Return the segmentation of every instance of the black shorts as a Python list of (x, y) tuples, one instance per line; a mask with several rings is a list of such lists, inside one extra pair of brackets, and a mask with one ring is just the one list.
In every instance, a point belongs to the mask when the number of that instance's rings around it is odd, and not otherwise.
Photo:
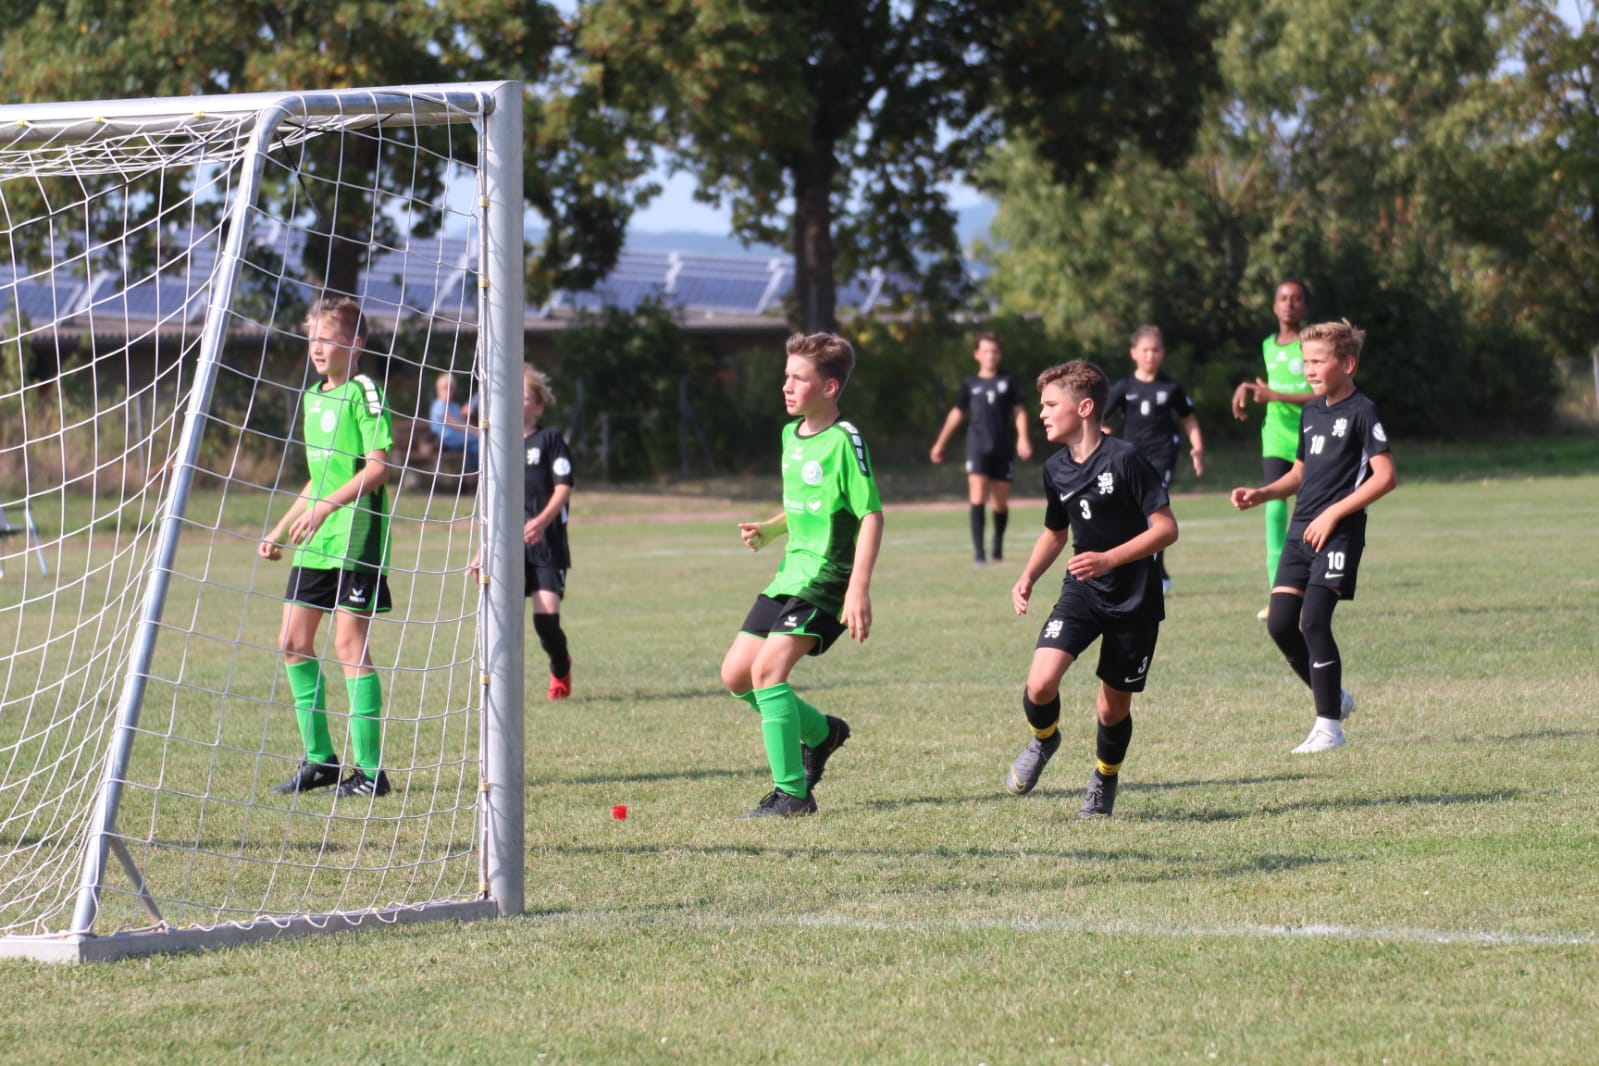
[(558, 597), (564, 598), (566, 579), (566, 571), (559, 568), (528, 565), (525, 569), (524, 596), (531, 596), (538, 591), (554, 592)]
[(740, 627), (740, 632), (763, 638), (772, 635), (809, 636), (816, 638), (817, 644), (808, 654), (819, 655), (828, 649), (848, 628), (838, 618), (797, 597), (786, 597), (780, 600), (761, 594), (757, 599)]
[(1282, 552), (1273, 584), (1302, 591), (1311, 584), (1332, 588), (1342, 600), (1353, 600), (1355, 593), (1357, 576), (1364, 545), (1363, 535), (1335, 532), (1324, 544), (1320, 552), (1314, 551), (1301, 537), (1291, 532)]
[(980, 475), (992, 480), (1010, 482), (1014, 480), (1014, 452), (1009, 450), (992, 452), (968, 451), (965, 470), (968, 475)]
[(1063, 586), (1062, 594), (1041, 631), (1035, 647), (1063, 651), (1076, 659), (1097, 639), (1102, 639), (1096, 676), (1108, 686), (1121, 692), (1143, 692), (1158, 639), (1159, 620), (1139, 618), (1115, 618), (1103, 612), (1080, 582), (1070, 581)]
[(362, 614), (383, 613), (392, 610), (392, 600), (386, 576), (380, 573), (294, 567), (290, 572), (284, 599), (292, 603), (324, 611), (343, 609)]

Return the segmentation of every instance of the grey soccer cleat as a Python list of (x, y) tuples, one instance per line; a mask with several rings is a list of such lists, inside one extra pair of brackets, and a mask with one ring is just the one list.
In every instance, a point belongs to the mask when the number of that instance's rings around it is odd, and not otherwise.
[(1046, 740), (1033, 738), (1015, 760), (1007, 775), (1006, 787), (1010, 793), (1020, 796), (1030, 792), (1036, 785), (1045, 766), (1061, 745), (1061, 735), (1058, 729)]
[(1096, 768), (1092, 773), (1085, 799), (1077, 814), (1077, 819), (1088, 819), (1112, 816), (1120, 775), (1105, 776)]

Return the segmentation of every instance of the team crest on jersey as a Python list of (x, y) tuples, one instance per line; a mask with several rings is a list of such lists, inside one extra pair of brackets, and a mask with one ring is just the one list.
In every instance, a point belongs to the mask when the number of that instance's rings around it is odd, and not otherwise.
[(823, 470), (820, 463), (813, 460), (804, 464), (801, 473), (801, 478), (805, 484), (814, 486), (820, 484), (823, 479)]
[(997, 384), (997, 389), (1000, 394), (1006, 393), (1008, 387), (1008, 383), (1006, 380), (1002, 380)]
[(1348, 428), (1348, 419), (1345, 417), (1341, 417), (1335, 420), (1331, 435), (1336, 438), (1341, 438), (1346, 436)]
[(1387, 440), (1386, 435), (1382, 425), (1380, 422), (1373, 425), (1372, 434), (1375, 440), (1386, 444)]
[(569, 459), (561, 457), (556, 459), (552, 466), (553, 473), (558, 477), (564, 477), (569, 475), (572, 468)]
[(1301, 358), (1294, 358), (1289, 361), (1288, 368), (1290, 373), (1295, 376), (1302, 376), (1303, 363)]
[(1097, 481), (1097, 485), (1100, 495), (1104, 496), (1112, 494), (1115, 488), (1114, 476), (1111, 472), (1107, 471), (1098, 475)]
[(1168, 393), (1164, 390), (1158, 390), (1156, 394), (1156, 399), (1155, 401), (1157, 405), (1163, 405), (1167, 403)]
[(331, 433), (336, 429), (338, 422), (338, 416), (336, 411), (330, 409), (322, 412), (320, 420), (320, 428), (323, 433)]
[(526, 457), (525, 461), (526, 465), (535, 466), (540, 462), (541, 456), (541, 448), (537, 447), (531, 447), (526, 450)]

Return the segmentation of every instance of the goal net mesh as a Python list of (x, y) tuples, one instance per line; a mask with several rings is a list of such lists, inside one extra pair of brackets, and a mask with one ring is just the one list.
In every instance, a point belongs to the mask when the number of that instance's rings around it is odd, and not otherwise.
[[(481, 102), (420, 96), (409, 114), (403, 96), (350, 92), (319, 109), (295, 108), (263, 138), (260, 111), (105, 117), (61, 104), (59, 120), (0, 121), (0, 699), (0, 937), (229, 925), (409, 908), (481, 896), (480, 815), (482, 669), (476, 653), (480, 588), (465, 572), (480, 538), (471, 459), (440, 446), (429, 415), (440, 375), (452, 375), (455, 402), (468, 406), (485, 377), (477, 342), (483, 267)], [(388, 797), (337, 797), (332, 789), (276, 795), (305, 755), (278, 641), (291, 553), (269, 562), (256, 549), (307, 483), (300, 399), (318, 381), (308, 361), (304, 316), (315, 299), (343, 295), (362, 303), (367, 334), (358, 369), (382, 387), (392, 422), (390, 612), (375, 615), (368, 644), (383, 687), (382, 763), (395, 789)], [(351, 766), (346, 688), (326, 618), (317, 636), (336, 754)], [(93, 885), (93, 929), (73, 925), (96, 847), (110, 855)]]

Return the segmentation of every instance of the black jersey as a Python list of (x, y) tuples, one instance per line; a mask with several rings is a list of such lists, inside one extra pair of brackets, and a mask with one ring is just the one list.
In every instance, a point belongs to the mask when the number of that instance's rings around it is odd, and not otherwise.
[(968, 418), (967, 455), (1015, 454), (1016, 441), (1015, 410), (1024, 403), (1020, 381), (1013, 373), (999, 372), (993, 379), (975, 375), (966, 376), (954, 405)]
[[(549, 502), (557, 485), (571, 486), (573, 482), (571, 457), (566, 441), (558, 430), (546, 427), (538, 429), (524, 439), (525, 518), (530, 520), (538, 515)], [(571, 565), (567, 533), (567, 509), (563, 508), (557, 518), (547, 527), (538, 543), (525, 546), (526, 565), (567, 570)]]
[[(1073, 460), (1069, 447), (1060, 449), (1045, 462), (1043, 478), (1046, 497), (1045, 527), (1056, 532), (1070, 528), (1073, 553), (1110, 551), (1148, 530), (1148, 516), (1170, 502), (1160, 476), (1131, 442), (1108, 436), (1082, 464)], [(1164, 617), (1158, 562), (1151, 555), (1081, 583), (1106, 613), (1125, 616), (1140, 614), (1157, 621)], [(1078, 580), (1067, 572), (1062, 585)]]
[(1117, 411), (1123, 411), (1122, 436), (1139, 448), (1159, 472), (1166, 473), (1175, 465), (1176, 449), (1180, 439), (1179, 430), (1180, 420), (1194, 414), (1194, 408), (1183, 387), (1169, 376), (1158, 372), (1154, 382), (1143, 382), (1132, 374), (1110, 386), (1105, 414), (1106, 421)]
[[(1349, 397), (1330, 407), (1323, 396), (1314, 398), (1303, 406), (1297, 457), (1303, 464), (1303, 477), (1289, 531), (1289, 539), (1297, 539), (1313, 520), (1335, 502), (1348, 497), (1370, 474), (1370, 456), (1390, 451), (1376, 403), (1357, 388)], [(1339, 531), (1363, 534), (1367, 517), (1364, 510), (1346, 517), (1338, 526)]]

